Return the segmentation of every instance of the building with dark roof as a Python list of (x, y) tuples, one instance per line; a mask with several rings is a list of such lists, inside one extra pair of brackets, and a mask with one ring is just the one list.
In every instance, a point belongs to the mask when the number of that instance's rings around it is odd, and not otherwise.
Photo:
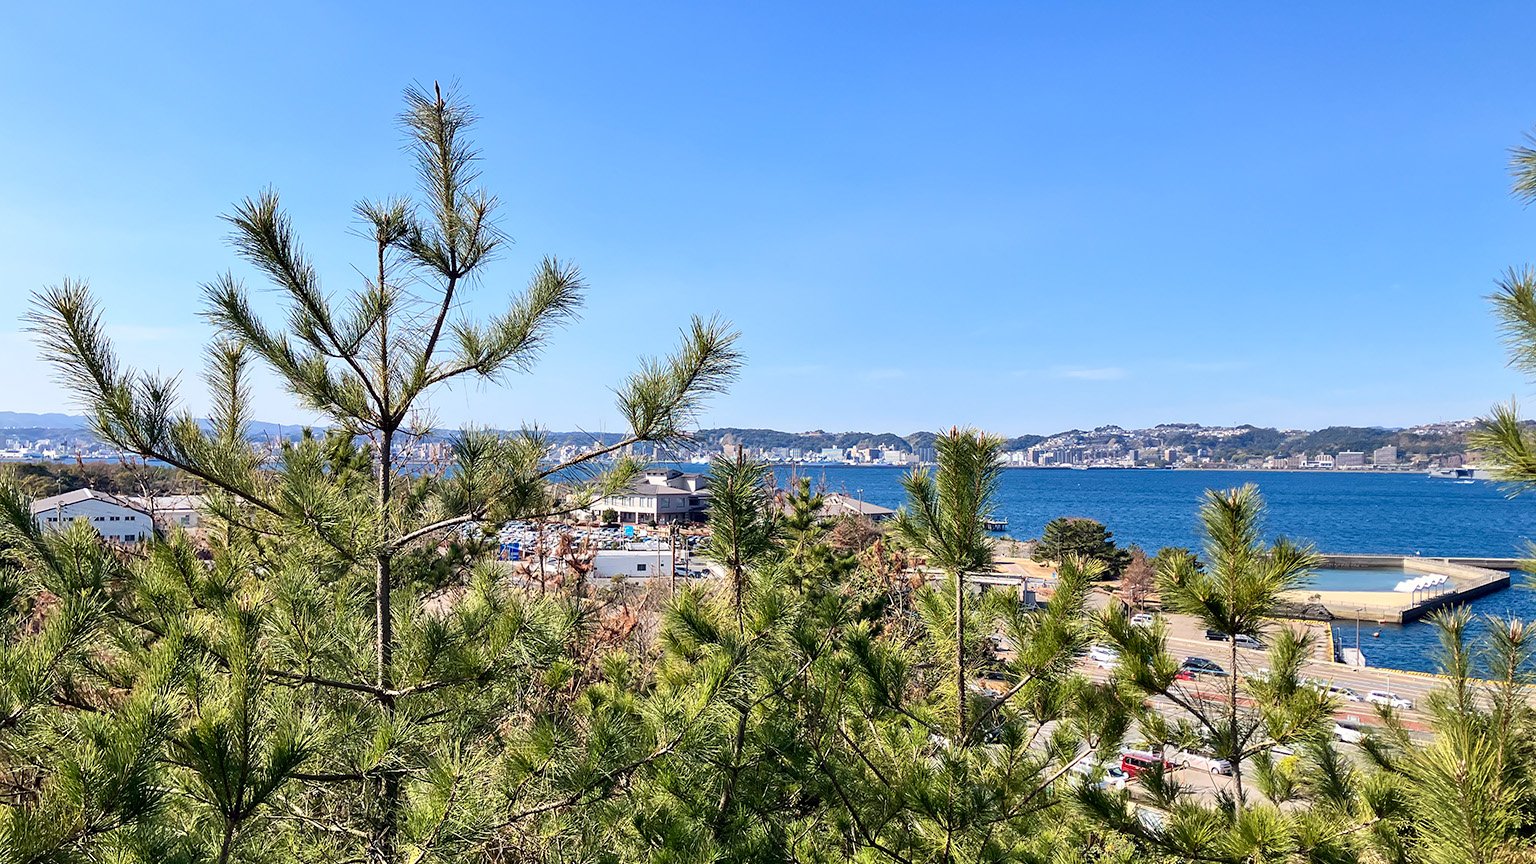
[(602, 513), (608, 510), (616, 511), (620, 524), (659, 524), (703, 521), (707, 515), (708, 503), (708, 478), (705, 474), (681, 472), (675, 469), (659, 468), (648, 470), (638, 479), (617, 494), (604, 497), (592, 505), (588, 512), (595, 518), (600, 518)]
[(862, 516), (876, 523), (888, 520), (895, 516), (895, 510), (863, 501), (841, 493), (826, 493), (820, 512), (821, 517), (831, 518), (848, 515)]

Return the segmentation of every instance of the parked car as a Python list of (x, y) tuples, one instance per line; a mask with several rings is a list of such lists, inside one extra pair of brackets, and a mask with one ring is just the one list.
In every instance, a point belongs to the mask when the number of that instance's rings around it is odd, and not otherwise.
[(1135, 780), (1141, 773), (1153, 770), (1160, 766), (1166, 771), (1173, 766), (1159, 755), (1149, 751), (1129, 750), (1122, 753), (1120, 767), (1129, 779)]
[(1352, 744), (1360, 744), (1364, 737), (1365, 731), (1360, 725), (1347, 721), (1336, 721), (1333, 727), (1332, 733), (1334, 738), (1340, 742)]
[(980, 672), (977, 682), (981, 688), (995, 692), (1005, 693), (1012, 687), (1008, 678), (1002, 671), (995, 669), (988, 669)]
[(1095, 644), (1088, 649), (1087, 657), (1089, 661), (1097, 664), (1100, 668), (1109, 669), (1118, 663), (1119, 657), (1118, 653), (1113, 647)]
[(1134, 615), (1129, 619), (1129, 623), (1133, 626), (1142, 627), (1151, 627), (1154, 623), (1154, 616), (1149, 613), (1139, 613)]
[[(1261, 650), (1265, 647), (1260, 640), (1247, 634), (1238, 634), (1230, 640), (1239, 647), (1257, 650)], [(1229, 641), (1228, 635), (1217, 630), (1207, 629), (1206, 638), (1211, 641), (1218, 641), (1225, 642)]]
[(1181, 664), (1180, 669), (1190, 672), (1195, 675), (1206, 675), (1216, 677), (1225, 677), (1228, 673), (1223, 667), (1208, 659), (1200, 657), (1186, 657)]
[(1395, 709), (1410, 709), (1414, 706), (1411, 700), (1389, 691), (1374, 690), (1367, 693), (1365, 701), (1375, 704), (1388, 706)]
[(1331, 685), (1326, 685), (1324, 692), (1329, 696), (1335, 698), (1348, 702), (1362, 702), (1365, 698), (1350, 688)]
[(1118, 764), (1105, 765), (1091, 755), (1074, 764), (1071, 769), (1075, 773), (1091, 778), (1098, 778), (1091, 784), (1097, 789), (1107, 791), (1116, 791), (1123, 790), (1126, 786), (1129, 776)]
[(1171, 761), (1182, 767), (1208, 771), (1213, 774), (1230, 775), (1234, 772), (1230, 761), (1215, 755), (1207, 750), (1200, 748), (1181, 748), (1174, 755)]

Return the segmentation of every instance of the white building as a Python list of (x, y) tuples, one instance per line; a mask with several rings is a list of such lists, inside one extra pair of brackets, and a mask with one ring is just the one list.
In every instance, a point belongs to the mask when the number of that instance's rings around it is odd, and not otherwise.
[(1396, 446), (1388, 444), (1374, 450), (1372, 456), (1372, 464), (1379, 466), (1398, 465), (1398, 452)]
[(196, 530), (200, 524), (200, 511), (204, 502), (203, 495), (168, 495), (144, 498), (135, 496), (126, 498), (130, 503), (151, 514), (155, 525), (166, 531), (178, 526), (190, 532)]
[[(594, 554), (591, 578), (609, 579), (619, 576), (634, 579), (645, 579), (660, 576), (669, 577), (673, 575), (673, 556), (669, 547), (662, 546), (656, 549), (601, 550)], [(679, 575), (685, 575), (685, 567), (679, 563), (677, 570)]]
[(708, 506), (707, 475), (681, 472), (674, 469), (660, 468), (647, 470), (641, 478), (617, 494), (604, 497), (592, 505), (588, 512), (599, 519), (604, 511), (611, 510), (618, 514), (618, 521), (623, 524), (661, 524), (675, 522), (695, 522), (704, 520)]
[(153, 521), (148, 510), (126, 498), (91, 489), (81, 489), (33, 501), (31, 507), (31, 514), (43, 530), (59, 532), (77, 520), (86, 520), (105, 540), (126, 543), (137, 543), (146, 539), (153, 534)]

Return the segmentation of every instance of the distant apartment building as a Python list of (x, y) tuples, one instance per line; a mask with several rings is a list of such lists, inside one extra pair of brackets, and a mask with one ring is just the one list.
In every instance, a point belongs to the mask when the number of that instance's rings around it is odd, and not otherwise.
[(607, 510), (615, 511), (621, 524), (657, 524), (704, 521), (708, 507), (708, 478), (705, 474), (681, 472), (675, 469), (659, 468), (646, 471), (643, 476), (618, 493), (600, 499), (588, 509), (592, 516), (599, 517)]
[(1397, 465), (1399, 458), (1397, 448), (1393, 445), (1386, 445), (1376, 449), (1372, 452), (1372, 464), (1378, 466), (1393, 466)]
[(1334, 467), (1341, 468), (1359, 468), (1366, 466), (1366, 456), (1364, 452), (1360, 451), (1341, 451), (1334, 460)]
[(851, 461), (862, 464), (871, 464), (881, 462), (883, 454), (882, 449), (869, 447), (854, 447), (849, 452), (849, 456)]

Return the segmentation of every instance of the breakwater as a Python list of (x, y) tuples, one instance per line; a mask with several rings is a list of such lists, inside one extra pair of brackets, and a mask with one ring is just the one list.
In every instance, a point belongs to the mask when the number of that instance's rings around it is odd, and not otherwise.
[(1334, 620), (1373, 622), (1377, 624), (1406, 624), (1420, 619), (1438, 609), (1470, 601), (1508, 588), (1511, 580), (1509, 570), (1519, 567), (1520, 559), (1480, 557), (1465, 558), (1371, 555), (1324, 555), (1322, 566), (1337, 570), (1395, 570), (1404, 574), (1434, 574), (1449, 577), (1445, 584), (1410, 592), (1388, 591), (1321, 591), (1309, 596), (1313, 603), (1324, 607)]

